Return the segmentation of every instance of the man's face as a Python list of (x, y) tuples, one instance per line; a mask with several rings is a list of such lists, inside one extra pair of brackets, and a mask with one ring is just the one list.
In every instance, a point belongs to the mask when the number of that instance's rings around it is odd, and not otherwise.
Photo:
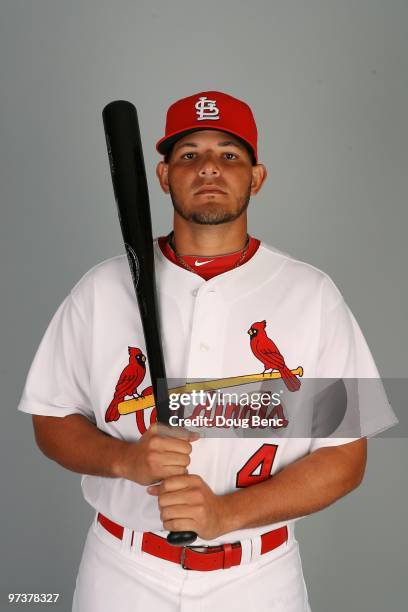
[(215, 130), (202, 130), (187, 135), (178, 140), (173, 147), (168, 163), (160, 162), (156, 170), (162, 187), (166, 193), (170, 193), (175, 211), (186, 220), (201, 224), (214, 225), (232, 221), (240, 216), (247, 208), (251, 194), (256, 192), (261, 186), (254, 186), (260, 166), (253, 166), (249, 152), (239, 140), (230, 134)]

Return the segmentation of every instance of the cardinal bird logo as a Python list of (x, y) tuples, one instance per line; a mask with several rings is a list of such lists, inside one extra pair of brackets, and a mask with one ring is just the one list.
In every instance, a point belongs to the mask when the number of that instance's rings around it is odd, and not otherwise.
[(263, 375), (268, 370), (278, 370), (289, 391), (297, 391), (300, 387), (300, 382), (297, 378), (286, 365), (284, 358), (275, 344), (267, 335), (265, 331), (266, 325), (266, 320), (253, 323), (247, 333), (250, 335), (250, 344), (252, 352), (257, 359), (263, 363), (264, 367)]
[(114, 396), (105, 414), (105, 422), (115, 421), (119, 419), (120, 415), (118, 411), (118, 404), (122, 402), (127, 395), (132, 395), (136, 398), (141, 396), (137, 393), (137, 389), (145, 377), (146, 369), (146, 357), (139, 348), (132, 347), (128, 347), (129, 357), (129, 362), (123, 370), (120, 376), (115, 389)]

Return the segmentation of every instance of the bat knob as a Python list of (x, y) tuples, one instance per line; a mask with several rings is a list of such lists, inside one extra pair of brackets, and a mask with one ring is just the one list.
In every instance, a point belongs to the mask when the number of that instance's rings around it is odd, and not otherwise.
[(192, 544), (196, 540), (197, 536), (196, 532), (190, 531), (185, 531), (181, 532), (170, 532), (167, 536), (167, 540), (169, 544), (176, 546), (186, 546)]

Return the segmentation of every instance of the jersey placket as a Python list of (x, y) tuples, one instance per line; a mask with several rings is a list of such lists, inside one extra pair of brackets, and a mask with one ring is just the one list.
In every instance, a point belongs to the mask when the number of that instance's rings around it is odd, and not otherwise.
[(187, 366), (187, 379), (203, 379), (221, 376), (222, 350), (223, 343), (222, 330), (220, 326), (221, 312), (224, 308), (220, 293), (216, 289), (212, 283), (209, 287), (207, 283), (192, 291), (194, 300), (189, 350)]

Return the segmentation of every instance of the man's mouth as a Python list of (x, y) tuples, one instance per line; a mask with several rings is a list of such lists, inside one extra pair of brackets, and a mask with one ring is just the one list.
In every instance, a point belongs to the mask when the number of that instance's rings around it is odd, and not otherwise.
[(199, 190), (196, 193), (195, 191), (195, 195), (204, 194), (226, 194), (226, 192), (216, 187), (212, 187), (208, 186), (210, 187), (204, 187)]

